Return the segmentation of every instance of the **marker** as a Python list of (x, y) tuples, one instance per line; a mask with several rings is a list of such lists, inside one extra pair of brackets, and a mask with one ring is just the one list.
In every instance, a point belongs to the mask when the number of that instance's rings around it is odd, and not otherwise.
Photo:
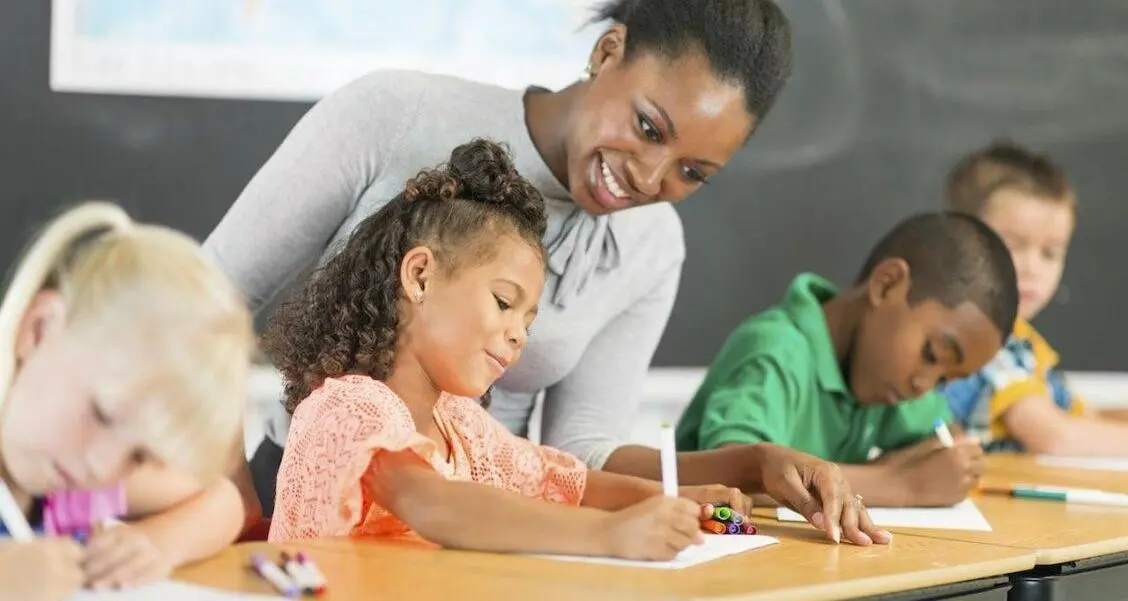
[(729, 523), (726, 528), (728, 534), (737, 534), (741, 532), (741, 527), (734, 523)]
[(675, 434), (673, 428), (667, 423), (663, 423), (661, 427), (660, 452), (662, 480), (664, 495), (674, 497), (678, 496), (678, 480), (676, 460), (676, 453)]
[(942, 419), (938, 418), (934, 420), (934, 431), (943, 446), (947, 448), (950, 448), (954, 446), (954, 441), (949, 429)]
[(1072, 503), (1128, 507), (1128, 494), (1113, 493), (1090, 489), (1069, 489), (1057, 487), (1037, 486), (981, 486), (980, 491), (988, 493), (1007, 494), (1016, 498), (1040, 499)]
[(733, 513), (732, 509), (728, 507), (717, 507), (714, 512), (714, 518), (720, 521), (728, 521), (732, 517)]
[(294, 558), (284, 551), (280, 555), (280, 559), (279, 563), (283, 570), (300, 589), (306, 593), (313, 593), (312, 578), (308, 571)]
[(731, 523), (739, 526), (745, 522), (745, 517), (737, 512), (733, 511), (731, 515)]
[(34, 540), (35, 535), (25, 516), (19, 507), (6, 484), (0, 479), (0, 516), (11, 538), (18, 542), (28, 542)]
[(750, 523), (745, 523), (742, 525), (743, 533), (749, 535), (753, 535), (757, 534), (757, 528)]
[(251, 557), (251, 563), (260, 576), (269, 582), (279, 592), (285, 596), (292, 598), (300, 595), (299, 586), (288, 576), (276, 564), (260, 554), (256, 554)]
[(319, 595), (323, 593), (327, 588), (327, 579), (310, 557), (300, 550), (296, 556), (297, 561), (303, 566), (310, 575), (314, 594)]

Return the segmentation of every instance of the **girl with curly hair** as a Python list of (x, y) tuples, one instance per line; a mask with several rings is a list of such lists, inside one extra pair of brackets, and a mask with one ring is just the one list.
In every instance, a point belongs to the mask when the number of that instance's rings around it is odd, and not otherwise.
[[(336, 536), (395, 538), (476, 550), (607, 555), (638, 559), (667, 559), (700, 539), (699, 502), (727, 502), (745, 511), (750, 503), (739, 491), (719, 486), (683, 487), (683, 498), (664, 497), (658, 482), (588, 470), (578, 458), (513, 435), (479, 404), (494, 382), (521, 356), (545, 283), (545, 253), (540, 243), (546, 221), (542, 195), (516, 172), (505, 150), (492, 142), (477, 140), (454, 149), (446, 165), (420, 173), (385, 207), (361, 223), (345, 245), (273, 319), (266, 335), (267, 350), (285, 377), (286, 405), (294, 414), (278, 479), (276, 507), (270, 533), (271, 541)], [(553, 537), (528, 536), (537, 531), (553, 531)]]

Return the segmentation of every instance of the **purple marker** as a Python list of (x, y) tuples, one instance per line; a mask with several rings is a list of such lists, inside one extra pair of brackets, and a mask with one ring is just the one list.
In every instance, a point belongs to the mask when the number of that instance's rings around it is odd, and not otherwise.
[(255, 570), (277, 590), (286, 597), (291, 598), (297, 597), (301, 592), (299, 586), (288, 576), (276, 564), (260, 554), (256, 554), (251, 557), (251, 563)]
[(727, 534), (737, 534), (741, 531), (741, 527), (734, 523), (728, 523), (727, 526)]

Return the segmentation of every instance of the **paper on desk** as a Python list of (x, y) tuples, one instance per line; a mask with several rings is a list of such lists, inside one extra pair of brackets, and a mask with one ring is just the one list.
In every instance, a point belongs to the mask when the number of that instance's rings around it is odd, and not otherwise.
[(704, 534), (704, 544), (689, 547), (681, 552), (674, 560), (662, 562), (628, 560), (615, 558), (559, 555), (533, 555), (537, 557), (563, 561), (579, 562), (626, 567), (636, 567), (658, 569), (682, 569), (736, 554), (780, 543), (776, 538), (760, 535), (726, 535)]
[(1083, 469), (1128, 472), (1128, 458), (1114, 457), (1080, 457), (1058, 456), (1038, 455), (1037, 463), (1048, 466), (1057, 467)]
[[(929, 508), (866, 508), (875, 525), (882, 527), (927, 528), (958, 530), (991, 531), (989, 523), (969, 498), (951, 507)], [(788, 509), (780, 507), (776, 517), (781, 521), (805, 521), (801, 515)]]
[(164, 601), (273, 601), (286, 599), (284, 597), (231, 592), (180, 582), (164, 581), (150, 585), (118, 591), (82, 591), (71, 597), (69, 601), (149, 601), (153, 600)]

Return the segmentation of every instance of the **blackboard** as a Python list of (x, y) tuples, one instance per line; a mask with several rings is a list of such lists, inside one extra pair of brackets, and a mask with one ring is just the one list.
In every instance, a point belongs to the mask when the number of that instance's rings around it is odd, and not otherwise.
[[(1128, 214), (1123, 198), (1128, 179), (1128, 4), (1119, 0), (858, 0), (840, 1), (790, 0), (782, 2), (795, 27), (796, 67), (794, 78), (760, 131), (711, 186), (681, 205), (689, 253), (677, 306), (656, 359), (658, 365), (705, 365), (728, 333), (742, 318), (777, 301), (796, 272), (814, 270), (844, 285), (852, 280), (870, 246), (899, 218), (919, 210), (938, 207), (944, 173), (959, 154), (1001, 135), (1051, 152), (1068, 169), (1079, 190), (1079, 224), (1061, 294), (1037, 323), (1064, 355), (1067, 368), (1121, 370), (1126, 362), (1116, 340), (1128, 338), (1128, 323), (1119, 321), (1119, 302), (1128, 292), (1128, 279), (1119, 272)], [(11, 264), (32, 228), (67, 204), (83, 198), (114, 198), (140, 219), (170, 224), (202, 239), (309, 105), (298, 103), (166, 98), (55, 93), (48, 89), (50, 7), (45, 0), (7, 0), (0, 9), (0, 264)]]

